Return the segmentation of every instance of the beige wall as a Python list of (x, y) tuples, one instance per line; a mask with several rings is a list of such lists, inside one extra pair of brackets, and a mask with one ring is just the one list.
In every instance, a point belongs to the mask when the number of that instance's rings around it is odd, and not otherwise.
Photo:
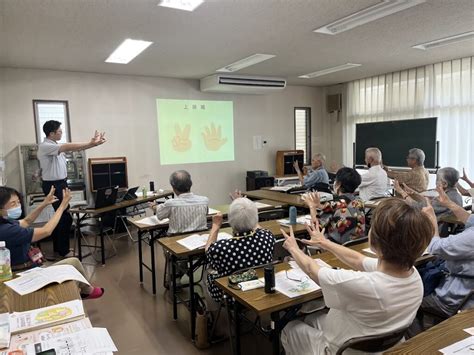
[[(15, 148), (19, 143), (35, 143), (35, 137), (32, 104), (32, 99), (60, 99), (69, 101), (71, 134), (74, 141), (88, 141), (95, 129), (107, 131), (108, 143), (88, 151), (88, 157), (126, 156), (129, 163), (129, 185), (142, 185), (153, 179), (157, 187), (168, 188), (168, 174), (179, 168), (187, 169), (193, 176), (195, 192), (209, 196), (212, 205), (228, 202), (227, 193), (234, 188), (245, 189), (245, 174), (247, 170), (262, 169), (274, 173), (274, 157), (277, 150), (294, 148), (294, 126), (293, 111), (295, 106), (308, 106), (312, 108), (313, 152), (326, 150), (330, 146), (330, 151), (326, 153), (331, 160), (338, 155), (340, 142), (333, 139), (334, 132), (333, 121), (326, 116), (324, 89), (289, 85), (284, 91), (268, 95), (240, 95), (206, 94), (199, 91), (199, 81), (148, 77), (109, 75), (56, 71), (0, 68), (0, 79), (3, 75), (3, 103), (0, 107), (0, 116), (4, 128), (0, 147), (6, 156), (8, 184), (18, 188), (20, 184), (17, 154)], [(234, 105), (235, 162), (226, 162), (160, 166), (158, 148), (155, 98), (232, 100)], [(253, 150), (252, 139), (253, 135), (261, 135), (268, 142), (262, 150)]]

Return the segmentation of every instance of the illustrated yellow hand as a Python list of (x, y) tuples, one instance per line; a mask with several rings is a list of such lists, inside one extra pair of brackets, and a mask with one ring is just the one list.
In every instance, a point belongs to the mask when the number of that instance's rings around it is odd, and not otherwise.
[(191, 128), (189, 124), (185, 126), (183, 130), (181, 130), (180, 124), (176, 124), (175, 127), (175, 135), (172, 140), (172, 145), (174, 150), (178, 152), (183, 152), (187, 151), (191, 148), (192, 144), (191, 139), (190, 141), (189, 136), (190, 130)]
[(227, 138), (222, 138), (221, 135), (221, 126), (215, 127), (214, 123), (211, 123), (210, 129), (209, 127), (205, 127), (205, 132), (202, 132), (202, 134), (206, 148), (209, 150), (214, 151), (219, 150), (221, 146), (225, 144), (227, 142)]

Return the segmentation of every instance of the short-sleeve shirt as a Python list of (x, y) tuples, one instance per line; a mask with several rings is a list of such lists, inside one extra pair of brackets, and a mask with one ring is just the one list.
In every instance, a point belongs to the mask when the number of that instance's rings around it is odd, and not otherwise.
[(28, 254), (33, 235), (33, 228), (24, 228), (19, 225), (19, 221), (7, 219), (0, 217), (0, 241), (6, 241), (6, 247), (10, 250), (11, 258), (11, 264), (12, 266), (24, 263), (30, 260)]
[(256, 229), (253, 234), (242, 237), (235, 237), (231, 239), (217, 241), (208, 248), (206, 255), (211, 271), (208, 275), (207, 281), (209, 292), (215, 301), (218, 302), (222, 299), (222, 293), (218, 287), (214, 285), (214, 280), (220, 277), (227, 276), (238, 270), (266, 264), (272, 262), (275, 239), (273, 235), (270, 231), (263, 229)]
[(303, 182), (305, 187), (309, 189), (313, 188), (316, 184), (320, 183), (329, 184), (329, 177), (327, 171), (322, 167), (319, 168), (311, 171), (304, 177), (304, 181)]
[(366, 257), (363, 261), (364, 272), (345, 270), (335, 270), (328, 268), (321, 268), (318, 275), (325, 303), (330, 309), (322, 329), (326, 343), (332, 353), (336, 353), (337, 349), (346, 341), (351, 338), (378, 334), (393, 331), (411, 324), (421, 303), (423, 295), (423, 285), (418, 271), (414, 268), (412, 274), (404, 279), (388, 275), (377, 270), (378, 259)]
[(66, 179), (67, 175), (66, 157), (64, 153), (59, 152), (60, 145), (54, 141), (47, 138), (45, 138), (43, 142), (39, 144), (37, 156), (42, 170), (42, 180), (47, 181), (54, 181)]

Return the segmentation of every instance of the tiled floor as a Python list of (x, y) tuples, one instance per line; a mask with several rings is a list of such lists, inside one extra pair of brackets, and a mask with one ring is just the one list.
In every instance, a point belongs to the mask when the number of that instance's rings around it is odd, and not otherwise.
[[(151, 273), (145, 270), (143, 286), (139, 284), (137, 244), (130, 241), (126, 236), (115, 241), (117, 255), (108, 259), (103, 267), (95, 263), (91, 257), (86, 258), (83, 262), (93, 284), (106, 288), (105, 294), (101, 299), (85, 301), (85, 308), (94, 326), (107, 328), (119, 350), (119, 354), (133, 355), (138, 354), (230, 354), (230, 346), (228, 341), (217, 344), (206, 350), (199, 350), (190, 342), (189, 313), (183, 305), (178, 305), (178, 321), (173, 321), (172, 316), (172, 305), (168, 297), (168, 292), (163, 288), (162, 283), (164, 260), (161, 247), (156, 246), (157, 264), (157, 281), (158, 289), (155, 297), (151, 291)], [(242, 354), (248, 355), (255, 354), (271, 354), (271, 343), (266, 339), (256, 333), (244, 336), (242, 340)], [(145, 246), (144, 259), (149, 261), (149, 247)], [(50, 248), (50, 242), (41, 244), (44, 251)], [(227, 329), (220, 329), (222, 333)]]

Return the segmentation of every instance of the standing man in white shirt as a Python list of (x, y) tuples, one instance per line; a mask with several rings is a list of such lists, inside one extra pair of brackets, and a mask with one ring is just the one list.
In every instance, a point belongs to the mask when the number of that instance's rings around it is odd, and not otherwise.
[(362, 182), (359, 186), (359, 194), (361, 199), (365, 201), (386, 196), (388, 191), (389, 183), (388, 177), (386, 171), (382, 167), (382, 153), (378, 148), (372, 147), (365, 150), (365, 161), (369, 169), (367, 173), (362, 175), (361, 178)]
[[(65, 152), (79, 151), (91, 148), (102, 144), (106, 142), (105, 133), (99, 133), (97, 130), (90, 142), (82, 143), (70, 143), (58, 144), (62, 137), (61, 123), (59, 121), (51, 120), (44, 123), (43, 130), (46, 136), (43, 142), (39, 146), (37, 155), (42, 171), (42, 187), (43, 191), (46, 196), (54, 185), (55, 189), (55, 195), (58, 200), (53, 205), (54, 210), (57, 210), (61, 204), (62, 198), (62, 191), (68, 187), (67, 182), (67, 170)], [(69, 236), (72, 223), (72, 218), (66, 209), (63, 213), (59, 222), (52, 234), (55, 259), (63, 259), (69, 252)]]

